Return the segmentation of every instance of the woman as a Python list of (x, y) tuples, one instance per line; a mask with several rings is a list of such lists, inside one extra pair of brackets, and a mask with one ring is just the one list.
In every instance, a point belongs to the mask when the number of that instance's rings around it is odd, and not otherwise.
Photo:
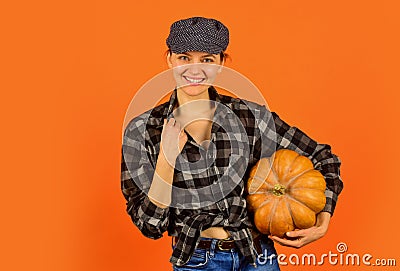
[[(319, 144), (295, 127), (291, 127), (279, 118), (277, 114), (269, 111), (263, 106), (236, 98), (219, 94), (212, 84), (226, 58), (225, 51), (229, 42), (229, 30), (218, 20), (197, 17), (173, 22), (167, 42), (168, 47), (167, 64), (173, 70), (177, 86), (171, 95), (169, 101), (132, 119), (125, 130), (122, 160), (122, 190), (127, 202), (127, 211), (134, 223), (145, 236), (154, 239), (160, 238), (166, 230), (172, 238), (172, 255), (170, 260), (175, 270), (279, 270), (273, 241), (292, 247), (301, 247), (324, 236), (343, 185), (339, 173), (340, 159), (331, 153), (329, 145)], [(310, 229), (293, 231), (286, 234), (290, 239), (261, 235), (252, 224), (251, 214), (247, 213), (244, 188), (247, 172), (260, 158), (272, 154), (267, 145), (276, 149), (285, 148), (292, 149), (312, 160), (316, 169), (320, 170), (327, 182), (327, 202), (323, 211), (317, 215), (317, 224)], [(267, 132), (276, 136), (267, 143), (261, 139)], [(226, 140), (229, 129), (234, 138), (246, 138), (235, 142)], [(273, 128), (268, 122), (269, 116), (273, 121)], [(213, 156), (211, 163), (207, 163), (207, 157)], [(224, 178), (226, 171), (230, 176)], [(223, 112), (228, 107), (230, 112)]]

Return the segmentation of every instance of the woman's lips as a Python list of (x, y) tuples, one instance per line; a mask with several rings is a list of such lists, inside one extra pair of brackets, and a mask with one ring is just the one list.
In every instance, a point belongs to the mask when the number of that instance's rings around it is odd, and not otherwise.
[(183, 76), (184, 79), (188, 82), (189, 82), (190, 85), (198, 85), (204, 81), (206, 79), (204, 78), (197, 78), (185, 76)]

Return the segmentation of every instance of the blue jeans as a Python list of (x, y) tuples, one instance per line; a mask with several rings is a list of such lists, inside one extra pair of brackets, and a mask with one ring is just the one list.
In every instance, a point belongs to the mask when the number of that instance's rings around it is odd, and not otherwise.
[(262, 254), (256, 252), (257, 258), (257, 268), (249, 264), (243, 256), (239, 253), (237, 249), (233, 249), (225, 251), (217, 250), (216, 245), (218, 239), (202, 238), (204, 240), (212, 240), (212, 244), (210, 250), (202, 249), (195, 249), (194, 253), (189, 262), (182, 266), (173, 266), (174, 271), (206, 270), (219, 271), (276, 271), (280, 270), (277, 259), (277, 254), (273, 244), (273, 241), (265, 237), (261, 242)]

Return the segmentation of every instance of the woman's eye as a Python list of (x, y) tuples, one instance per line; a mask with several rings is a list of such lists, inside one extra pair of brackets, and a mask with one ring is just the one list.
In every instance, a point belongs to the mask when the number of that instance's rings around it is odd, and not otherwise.
[(177, 58), (180, 60), (187, 61), (190, 59), (186, 56), (181, 56)]
[(209, 58), (205, 58), (207, 59), (203, 59), (204, 64), (205, 63), (209, 63), (213, 62), (213, 59)]

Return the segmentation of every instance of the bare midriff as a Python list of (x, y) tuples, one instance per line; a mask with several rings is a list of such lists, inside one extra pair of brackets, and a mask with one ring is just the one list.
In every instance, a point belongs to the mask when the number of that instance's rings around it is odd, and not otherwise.
[(224, 239), (229, 237), (230, 236), (228, 232), (222, 227), (211, 227), (201, 232), (201, 237), (211, 238), (220, 239)]

